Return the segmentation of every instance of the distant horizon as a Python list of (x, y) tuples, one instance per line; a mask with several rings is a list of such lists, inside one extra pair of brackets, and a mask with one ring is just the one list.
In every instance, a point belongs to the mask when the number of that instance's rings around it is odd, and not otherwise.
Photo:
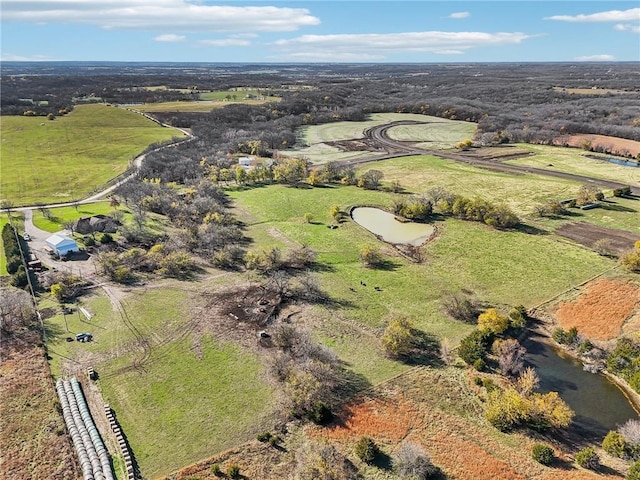
[(288, 64), (392, 64), (630, 62), (640, 61), (640, 6), (637, 0), (552, 1), (438, 0), (407, 1), (373, 0), (343, 1), (295, 0), (230, 0), (223, 2), (204, 0), (77, 0), (70, 2), (51, 0), (0, 0), (2, 31), (0, 61), (99, 62)]
[(629, 64), (638, 63), (640, 66), (640, 60), (583, 61), (472, 61), (410, 62), (289, 62), (239, 62), (221, 61), (217, 62), (211, 61), (163, 61), (129, 60), (125, 61), (115, 60), (0, 60), (0, 64), (39, 64), (43, 65), (50, 64), (85, 64), (89, 65), (104, 64), (126, 64), (173, 65), (195, 65), (199, 64), (204, 65), (300, 65), (311, 66), (334, 65), (338, 66), (361, 65), (475, 65), (510, 64), (591, 64), (597, 65), (616, 64)]

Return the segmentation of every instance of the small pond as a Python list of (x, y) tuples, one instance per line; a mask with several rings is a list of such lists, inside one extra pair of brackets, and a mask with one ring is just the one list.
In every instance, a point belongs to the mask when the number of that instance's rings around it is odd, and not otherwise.
[(357, 207), (351, 210), (351, 218), (361, 226), (371, 232), (380, 237), (387, 243), (420, 246), (433, 234), (435, 229), (432, 225), (410, 222), (401, 222), (397, 220), (394, 215), (378, 208), (368, 207)]
[(640, 162), (629, 160), (620, 159), (611, 157), (602, 157), (594, 155), (585, 155), (589, 158), (616, 164), (619, 165), (633, 167), (640, 167)]
[(602, 375), (594, 374), (584, 371), (581, 363), (560, 350), (556, 350), (541, 337), (533, 336), (524, 342), (527, 352), (527, 362), (535, 368), (540, 380), (540, 392), (557, 391), (561, 397), (575, 412), (574, 422), (570, 428), (576, 434), (590, 437), (595, 436), (601, 440), (610, 430), (614, 430), (629, 419), (638, 419), (638, 415), (620, 389)]

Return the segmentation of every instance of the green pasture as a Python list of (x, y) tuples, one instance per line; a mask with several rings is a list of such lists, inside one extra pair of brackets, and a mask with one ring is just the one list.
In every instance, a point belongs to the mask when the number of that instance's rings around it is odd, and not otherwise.
[[(202, 357), (198, 358), (191, 348), (190, 340), (181, 340), (162, 347), (144, 373), (133, 370), (99, 382), (105, 399), (114, 409), (136, 455), (136, 459), (145, 478), (155, 478), (254, 438), (261, 430), (260, 425), (273, 410), (271, 391), (261, 378), (262, 366), (252, 354), (229, 344), (219, 344), (208, 337), (201, 339)], [(101, 368), (108, 369), (126, 365), (130, 358), (125, 357), (112, 360)]]
[[(230, 193), (236, 202), (253, 216), (248, 236), (262, 236), (271, 231), (301, 244), (306, 244), (319, 252), (318, 262), (329, 266), (320, 273), (324, 287), (332, 297), (346, 305), (339, 315), (355, 320), (368, 328), (379, 328), (392, 316), (402, 314), (410, 316), (426, 331), (455, 342), (469, 330), (468, 326), (450, 321), (441, 311), (440, 300), (444, 292), (467, 289), (477, 292), (479, 298), (497, 304), (532, 306), (612, 266), (613, 262), (584, 249), (559, 241), (552, 235), (535, 235), (518, 232), (501, 232), (481, 224), (450, 219), (435, 222), (439, 233), (438, 238), (424, 247), (426, 260), (422, 265), (408, 262), (355, 223), (347, 219), (335, 230), (328, 229), (330, 207), (335, 203), (344, 207), (361, 204), (390, 206), (394, 196), (388, 193), (367, 191), (351, 187), (305, 189), (274, 186)], [(367, 269), (362, 267), (358, 258), (359, 249), (366, 244), (376, 244), (390, 257), (386, 269)], [(312, 214), (315, 223), (305, 223), (302, 219), (307, 212)], [(379, 286), (381, 291), (374, 290), (372, 286)]]
[(164, 128), (145, 118), (127, 110), (99, 104), (77, 106), (70, 114), (49, 121), (42, 117), (29, 117), (7, 116), (2, 117), (0, 152), (0, 187), (2, 198), (10, 200), (16, 205), (62, 202), (86, 197), (98, 187), (127, 169), (132, 159), (152, 143), (164, 141), (183, 134), (173, 129)]
[[(49, 209), (51, 217), (48, 219), (44, 216), (42, 210), (38, 209), (33, 210), (32, 216), (34, 225), (39, 229), (53, 233), (65, 229), (65, 224), (72, 222), (82, 217), (88, 217), (96, 215), (109, 215), (115, 210), (110, 205), (108, 200), (103, 202), (99, 202), (87, 204), (81, 204), (76, 207), (73, 206), (53, 208)], [(121, 206), (117, 208), (125, 214), (125, 218), (131, 216), (129, 210)]]
[(423, 142), (423, 147), (442, 149), (451, 148), (460, 141), (471, 138), (476, 128), (476, 124), (468, 122), (449, 120), (430, 116), (415, 114), (379, 113), (370, 115), (369, 120), (360, 122), (339, 122), (316, 125), (305, 127), (298, 132), (301, 146), (281, 152), (288, 156), (304, 156), (314, 163), (323, 163), (334, 160), (347, 160), (370, 156), (371, 152), (343, 152), (338, 148), (325, 144), (328, 142), (364, 138), (364, 130), (379, 125), (402, 120), (411, 120), (425, 123), (425, 125), (405, 126), (392, 127), (388, 132), (390, 137), (399, 140), (415, 142)]
[[(263, 420), (272, 410), (272, 393), (262, 378), (262, 366), (254, 355), (230, 344), (219, 344), (208, 336), (190, 332), (190, 301), (186, 291), (190, 286), (177, 282), (166, 288), (133, 290), (121, 300), (128, 318), (151, 345), (151, 353), (142, 370), (128, 369), (136, 358), (141, 358), (143, 351), (132, 332), (106, 296), (98, 292), (82, 301), (82, 305), (94, 315), (88, 323), (75, 312), (67, 316), (57, 315), (45, 321), (48, 334), (48, 350), (54, 375), (59, 376), (71, 359), (89, 358), (100, 377), (98, 382), (106, 402), (114, 408), (145, 478), (156, 478), (191, 463), (255, 437)], [(80, 332), (91, 332), (96, 340), (90, 343), (66, 342), (65, 338)], [(46, 300), (42, 306), (56, 306), (52, 300)], [(197, 354), (193, 346), (197, 338), (199, 346)]]
[(531, 174), (517, 175), (485, 170), (463, 163), (428, 155), (420, 155), (369, 163), (358, 168), (359, 174), (372, 168), (384, 173), (383, 184), (398, 180), (403, 188), (414, 193), (426, 193), (430, 188), (443, 187), (453, 193), (470, 197), (479, 197), (492, 202), (506, 204), (519, 214), (524, 215), (531, 213), (535, 205), (551, 200), (558, 200), (573, 197), (581, 185), (568, 180)]
[(473, 138), (477, 125), (474, 123), (469, 122), (448, 120), (435, 117), (427, 117), (428, 124), (421, 125), (402, 125), (394, 127), (388, 130), (388, 136), (394, 140), (406, 142), (417, 142), (416, 146), (427, 149), (435, 149), (442, 150), (455, 148), (456, 144), (464, 140)]
[(617, 158), (616, 156), (587, 152), (580, 149), (541, 145), (518, 144), (518, 148), (534, 152), (533, 156), (509, 160), (504, 163), (529, 166), (555, 171), (558, 171), (625, 183), (631, 185), (640, 185), (640, 168), (618, 165), (607, 161), (588, 158), (588, 155)]

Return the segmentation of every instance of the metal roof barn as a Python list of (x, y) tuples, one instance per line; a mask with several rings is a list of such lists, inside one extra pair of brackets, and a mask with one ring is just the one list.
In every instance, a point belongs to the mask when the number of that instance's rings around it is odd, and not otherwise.
[(45, 240), (46, 245), (52, 249), (56, 254), (60, 256), (64, 256), (71, 252), (78, 252), (79, 248), (76, 242), (72, 239), (62, 234), (57, 233), (52, 235)]

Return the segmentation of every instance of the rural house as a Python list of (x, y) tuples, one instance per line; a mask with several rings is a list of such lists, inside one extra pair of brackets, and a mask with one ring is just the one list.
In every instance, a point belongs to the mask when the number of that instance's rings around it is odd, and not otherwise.
[(53, 253), (61, 257), (73, 252), (78, 252), (79, 248), (76, 242), (72, 239), (64, 235), (59, 233), (55, 233), (49, 237), (45, 241), (46, 245), (51, 249)]
[(105, 215), (96, 215), (91, 217), (82, 217), (75, 221), (73, 227), (73, 231), (77, 233), (84, 234), (99, 232), (115, 233), (117, 229), (118, 223), (115, 219)]

